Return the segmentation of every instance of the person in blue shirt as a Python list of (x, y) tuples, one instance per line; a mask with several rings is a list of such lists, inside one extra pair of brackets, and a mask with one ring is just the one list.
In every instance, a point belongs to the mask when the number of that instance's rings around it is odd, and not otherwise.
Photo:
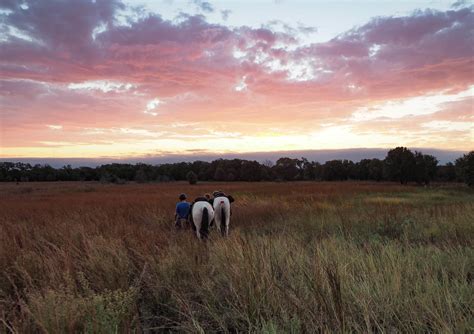
[(177, 229), (181, 229), (183, 227), (183, 223), (186, 227), (189, 223), (190, 205), (190, 203), (186, 201), (187, 197), (185, 194), (180, 194), (179, 198), (180, 202), (178, 202), (176, 206), (175, 217), (175, 225)]

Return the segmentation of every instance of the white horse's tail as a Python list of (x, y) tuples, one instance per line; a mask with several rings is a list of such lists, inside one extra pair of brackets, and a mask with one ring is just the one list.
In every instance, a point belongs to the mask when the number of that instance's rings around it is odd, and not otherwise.
[(225, 202), (223, 201), (220, 202), (221, 208), (221, 232), (222, 236), (226, 236), (227, 229), (226, 218), (226, 213)]
[(208, 210), (205, 206), (202, 211), (202, 215), (200, 233), (202, 239), (207, 239), (209, 232), (209, 215)]

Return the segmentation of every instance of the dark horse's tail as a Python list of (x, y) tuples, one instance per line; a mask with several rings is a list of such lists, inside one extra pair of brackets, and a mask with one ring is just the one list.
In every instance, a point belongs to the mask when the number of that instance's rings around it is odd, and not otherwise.
[(206, 239), (208, 238), (209, 230), (209, 216), (208, 209), (205, 207), (204, 207), (202, 212), (202, 216), (200, 232), (201, 236), (202, 239)]
[(221, 232), (222, 236), (225, 236), (226, 234), (226, 228), (227, 230), (226, 221), (225, 206), (223, 205), (221, 205)]

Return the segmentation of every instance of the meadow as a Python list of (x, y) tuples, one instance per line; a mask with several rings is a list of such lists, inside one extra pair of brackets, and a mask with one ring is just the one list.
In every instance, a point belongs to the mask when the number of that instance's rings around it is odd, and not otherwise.
[[(186, 183), (127, 184), (123, 185), (77, 182), (0, 184), (0, 332), (91, 333), (163, 332), (218, 333), (306, 333), (351, 332), (371, 333), (470, 332), (474, 331), (474, 249), (474, 192), (461, 185), (434, 185), (430, 187), (402, 186), (392, 183), (350, 182), (202, 183), (192, 186)], [(176, 231), (173, 227), (173, 215), (178, 193), (185, 192), (191, 198), (218, 189), (231, 193), (235, 198), (229, 238), (223, 239), (212, 229), (208, 243), (198, 241), (190, 230)]]

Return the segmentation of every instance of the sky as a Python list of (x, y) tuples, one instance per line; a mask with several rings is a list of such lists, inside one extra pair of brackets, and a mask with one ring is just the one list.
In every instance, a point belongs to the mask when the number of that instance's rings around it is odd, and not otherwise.
[(87, 0), (0, 0), (0, 158), (119, 158), (169, 156), (195, 156), (238, 153), (346, 149), (351, 148), (390, 148), (401, 146), (469, 152), (474, 146), (474, 4), (466, 1), (249, 1), (157, 0), (153, 1)]

